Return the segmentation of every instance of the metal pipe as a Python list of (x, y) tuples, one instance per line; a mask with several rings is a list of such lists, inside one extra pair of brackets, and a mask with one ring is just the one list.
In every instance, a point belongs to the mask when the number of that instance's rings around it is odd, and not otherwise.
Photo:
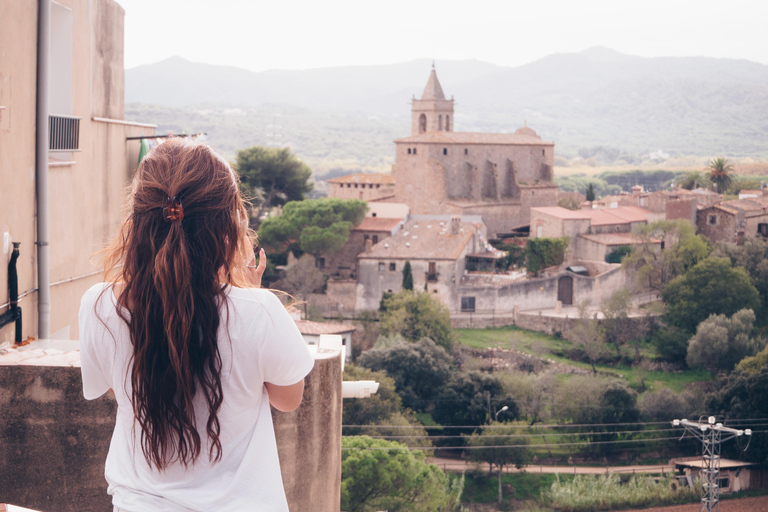
[(38, 298), (38, 327), (37, 338), (46, 339), (50, 337), (50, 285), (49, 262), (48, 183), (49, 121), (49, 105), (48, 98), (50, 43), (50, 30), (51, 0), (38, 0), (37, 95), (36, 138), (36, 188), (37, 228)]

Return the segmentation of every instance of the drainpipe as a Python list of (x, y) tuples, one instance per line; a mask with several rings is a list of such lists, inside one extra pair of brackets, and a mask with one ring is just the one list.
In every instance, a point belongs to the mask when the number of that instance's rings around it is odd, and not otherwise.
[(39, 0), (38, 23), (37, 98), (36, 139), (36, 190), (37, 224), (38, 298), (38, 338), (45, 339), (50, 338), (50, 289), (48, 231), (48, 180), (49, 124), (48, 77), (50, 42), (50, 22), (51, 0)]

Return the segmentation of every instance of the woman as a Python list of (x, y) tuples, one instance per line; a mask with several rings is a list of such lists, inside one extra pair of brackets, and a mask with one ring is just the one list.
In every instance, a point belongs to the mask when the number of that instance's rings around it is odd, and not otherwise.
[(300, 405), (304, 378), (314, 363), (295, 325), (278, 299), (269, 291), (258, 288), (266, 261), (262, 250), (257, 268), (237, 177), (226, 161), (204, 145), (172, 138), (149, 153), (139, 167), (131, 187), (130, 213), (113, 245), (107, 250), (106, 270), (112, 281), (92, 287), (83, 297), (79, 317), (84, 397), (92, 400), (113, 389), (118, 406), (115, 428), (106, 462), (105, 475), (116, 511), (287, 511), (269, 405), (288, 412)]

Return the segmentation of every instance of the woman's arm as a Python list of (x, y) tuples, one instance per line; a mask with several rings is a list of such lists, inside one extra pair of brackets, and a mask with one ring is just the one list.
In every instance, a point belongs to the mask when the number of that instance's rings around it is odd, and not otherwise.
[(267, 382), (265, 385), (268, 392), (270, 405), (283, 412), (290, 412), (296, 409), (301, 403), (303, 395), (304, 385), (304, 379), (292, 385), (286, 386), (278, 386)]

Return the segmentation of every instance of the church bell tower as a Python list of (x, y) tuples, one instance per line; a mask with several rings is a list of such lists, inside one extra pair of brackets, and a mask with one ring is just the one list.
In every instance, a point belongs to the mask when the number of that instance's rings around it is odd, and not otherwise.
[(434, 64), (421, 99), (412, 99), (412, 130), (411, 135), (417, 135), (428, 132), (453, 131), (454, 113), (454, 99), (446, 99), (436, 74)]

